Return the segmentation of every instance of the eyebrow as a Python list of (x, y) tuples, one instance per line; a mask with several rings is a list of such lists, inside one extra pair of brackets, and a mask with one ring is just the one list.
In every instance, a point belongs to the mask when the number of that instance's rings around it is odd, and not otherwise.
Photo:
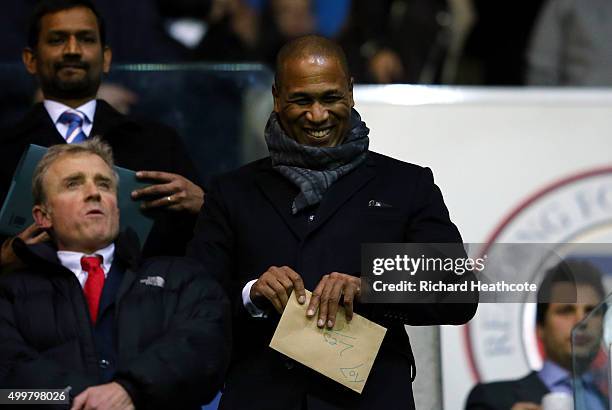
[[(79, 172), (67, 176), (61, 180), (64, 184), (68, 182), (75, 181), (81, 181), (85, 179), (85, 174), (81, 172)], [(114, 186), (114, 179), (105, 175), (101, 174), (96, 174), (94, 177), (94, 181), (97, 182), (109, 182), (113, 184)]]
[(289, 93), (288, 98), (292, 99), (293, 98), (307, 98), (318, 97), (335, 96), (339, 96), (343, 94), (341, 90), (337, 89), (333, 89), (335, 90), (327, 90), (323, 92), (319, 93), (308, 93), (300, 91), (292, 93)]
[(95, 35), (97, 34), (96, 30), (92, 29), (79, 29), (75, 31), (67, 30), (60, 30), (55, 29), (47, 31), (48, 35), (54, 35), (65, 36), (73, 34), (78, 35), (76, 36), (83, 35)]
[(94, 181), (98, 182), (102, 181), (103, 182), (109, 182), (113, 184), (114, 186), (114, 179), (104, 175), (100, 174), (96, 174), (94, 177)]
[(83, 180), (85, 177), (84, 173), (80, 172), (79, 173), (75, 173), (67, 176), (62, 179), (63, 184), (64, 183), (74, 181)]

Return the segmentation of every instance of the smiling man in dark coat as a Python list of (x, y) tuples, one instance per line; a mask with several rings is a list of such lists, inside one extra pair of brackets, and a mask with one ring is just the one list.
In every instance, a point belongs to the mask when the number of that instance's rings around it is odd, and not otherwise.
[[(271, 156), (217, 178), (211, 183), (188, 254), (198, 258), (227, 288), (232, 302), (235, 333), (232, 362), (220, 405), (222, 409), (401, 409), (414, 408), (411, 381), (415, 377), (414, 360), (404, 325), (462, 324), (473, 316), (477, 304), (405, 304), (372, 306), (360, 303), (360, 252), (362, 243), (383, 242), (461, 242), (459, 232), (450, 220), (439, 189), (435, 185), (430, 170), (368, 151), (369, 131), (353, 107), (353, 85), (343, 52), (335, 43), (317, 36), (306, 36), (288, 44), (278, 53), (273, 110), (266, 129), (266, 139)], [(295, 290), (299, 303), (305, 303), (304, 288), (314, 292), (306, 314), (321, 327), (334, 327), (339, 301), (347, 310), (347, 319), (355, 311), (385, 326), (388, 330), (362, 395), (355, 393), (270, 349), (268, 345), (291, 291)]]

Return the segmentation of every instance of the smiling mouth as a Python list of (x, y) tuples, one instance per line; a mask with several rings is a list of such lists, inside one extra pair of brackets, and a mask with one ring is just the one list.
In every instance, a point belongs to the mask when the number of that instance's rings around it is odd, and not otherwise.
[(305, 129), (305, 133), (311, 137), (317, 139), (321, 139), (329, 137), (331, 134), (332, 129), (330, 126), (329, 128), (319, 129)]

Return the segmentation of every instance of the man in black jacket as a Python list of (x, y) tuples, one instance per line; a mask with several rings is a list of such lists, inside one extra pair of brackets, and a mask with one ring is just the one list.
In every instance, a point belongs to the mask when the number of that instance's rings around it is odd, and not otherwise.
[[(368, 130), (353, 107), (352, 82), (342, 50), (328, 39), (307, 35), (288, 44), (279, 52), (273, 96), (275, 104), (266, 129), (266, 138), (271, 156), (220, 177), (211, 183), (188, 254), (198, 258), (229, 290), (233, 311), (235, 339), (232, 361), (221, 402), (222, 409), (375, 409), (414, 409), (411, 381), (415, 375), (414, 360), (404, 325), (462, 324), (475, 314), (476, 305), (471, 298), (467, 304), (404, 304), (369, 306), (360, 303), (361, 243), (390, 242), (459, 243), (461, 238), (448, 213), (430, 170), (368, 151)], [(299, 303), (305, 304), (305, 288), (314, 292), (306, 313), (320, 327), (334, 328), (339, 303), (343, 303), (349, 320), (353, 310), (389, 328), (362, 394), (355, 393), (271, 350), (268, 346), (291, 291), (295, 290)]]
[[(194, 183), (195, 170), (176, 132), (169, 127), (125, 116), (119, 113), (104, 101), (95, 99), (102, 77), (110, 68), (112, 53), (105, 41), (105, 26), (102, 18), (89, 0), (45, 0), (38, 3), (32, 15), (28, 37), (28, 45), (23, 52), (23, 61), (28, 72), (37, 78), (44, 96), (44, 102), (35, 105), (22, 121), (13, 128), (0, 132), (0, 204), (2, 203), (10, 185), (12, 175), (21, 155), (30, 143), (45, 146), (75, 142), (98, 135), (111, 145), (115, 153), (117, 165), (134, 170), (157, 170), (141, 172), (138, 176), (151, 182), (151, 186), (135, 193), (134, 198), (145, 200), (144, 207), (158, 210), (155, 214), (156, 222), (143, 250), (145, 255), (182, 255), (193, 230), (197, 214), (203, 202), (204, 191)], [(0, 266), (5, 266), (14, 261), (9, 239), (2, 248)], [(39, 232), (32, 228), (19, 236), (29, 243), (40, 242)]]
[(229, 357), (229, 308), (221, 288), (202, 273), (196, 263), (184, 258), (168, 257), (141, 260), (129, 232), (119, 235), (119, 210), (117, 206), (117, 178), (112, 169), (112, 154), (109, 146), (94, 138), (82, 144), (52, 146), (38, 165), (33, 179), (34, 215), (37, 225), (49, 233), (52, 241), (28, 246), (19, 238), (13, 243), (14, 250), (26, 265), (25, 269), (0, 275), (0, 387), (7, 388), (71, 389), (74, 409), (196, 408), (213, 398), (222, 384)]

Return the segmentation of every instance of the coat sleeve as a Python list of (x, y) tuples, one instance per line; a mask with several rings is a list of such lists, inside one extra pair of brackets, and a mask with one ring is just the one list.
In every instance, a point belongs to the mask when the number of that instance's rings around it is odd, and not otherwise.
[(232, 304), (232, 314), (240, 316), (247, 313), (242, 303), (241, 292), (246, 283), (235, 281), (232, 274), (234, 267), (235, 244), (234, 229), (231, 225), (229, 211), (226, 205), (217, 179), (212, 179), (208, 185), (205, 203), (200, 213), (193, 238), (187, 248), (187, 256), (197, 259), (201, 263), (208, 274), (221, 284), (227, 293)]
[(75, 338), (71, 341), (44, 351), (39, 351), (32, 346), (21, 335), (20, 326), (14, 312), (15, 294), (10, 289), (9, 282), (14, 281), (14, 275), (0, 277), (0, 386), (4, 388), (29, 388), (62, 389), (71, 386), (71, 395), (76, 395), (88, 387), (98, 383), (83, 372), (72, 369), (56, 360), (55, 358), (70, 356), (71, 352), (78, 348), (78, 342)]
[(217, 283), (205, 276), (196, 263), (190, 261), (186, 266), (194, 273), (183, 282), (177, 297), (177, 302), (164, 334), (135, 358), (119, 367), (114, 380), (123, 385), (130, 394), (137, 408), (181, 408), (182, 406), (203, 404), (211, 400), (222, 386), (224, 378), (229, 362), (231, 344), (229, 306), (224, 293)]
[[(404, 240), (407, 243), (433, 243), (458, 244), (447, 256), (452, 257), (466, 257), (462, 244), (462, 240), (457, 228), (451, 221), (440, 190), (434, 183), (431, 169), (425, 168), (421, 174), (413, 196), (415, 202), (414, 211), (406, 229)], [(399, 323), (409, 325), (457, 325), (466, 323), (474, 316), (478, 302), (478, 292), (456, 294), (440, 294), (434, 303), (407, 303), (401, 304), (395, 303), (370, 305), (370, 317), (379, 323), (384, 324)], [(474, 280), (474, 276), (470, 273), (459, 276), (452, 273), (443, 275), (442, 280), (448, 283), (457, 283)]]
[[(3, 205), (11, 185), (14, 172), (24, 151), (23, 144), (19, 144), (0, 141), (0, 210)], [(11, 237), (0, 233), (0, 246)], [(2, 262), (0, 259), (0, 271), (2, 268)]]

